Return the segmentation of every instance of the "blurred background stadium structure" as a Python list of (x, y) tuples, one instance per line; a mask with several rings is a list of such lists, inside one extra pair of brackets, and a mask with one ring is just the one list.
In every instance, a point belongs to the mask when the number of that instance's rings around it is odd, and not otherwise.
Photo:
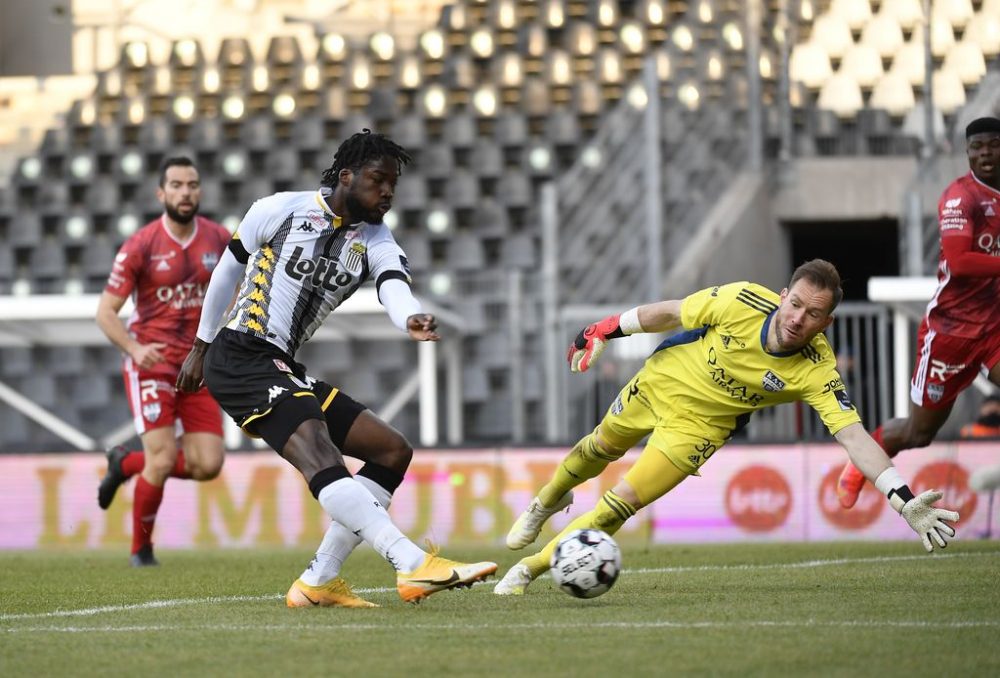
[[(912, 355), (893, 365), (893, 341), (907, 338), (922, 302), (891, 308), (869, 301), (867, 282), (874, 276), (932, 276), (937, 262), (936, 200), (947, 183), (967, 170), (962, 129), (971, 118), (1000, 112), (1000, 1), (996, 0), (411, 0), (241, 0), (189, 1), (0, 0), (0, 323), (0, 450), (37, 451), (103, 445), (130, 436), (117, 352), (87, 319), (122, 240), (157, 214), (156, 167), (166, 153), (189, 152), (202, 170), (203, 212), (233, 229), (253, 200), (275, 191), (313, 187), (342, 139), (365, 126), (391, 135), (416, 157), (402, 177), (387, 222), (410, 257), (418, 295), (451, 317), (452, 346), (439, 352), (442, 408), (421, 410), (416, 344), (353, 331), (350, 321), (304, 348), (300, 356), (315, 372), (381, 412), (414, 441), (470, 444), (565, 442), (588, 430), (653, 344), (638, 338), (619, 342), (594, 375), (568, 376), (563, 349), (579, 328), (608, 310), (686, 294), (709, 284), (750, 278), (779, 289), (797, 263), (818, 255), (835, 262), (845, 276), (847, 300), (831, 333), (850, 390), (871, 426), (900, 408), (892, 379), (908, 379)], [(826, 434), (808, 411), (791, 405), (757, 417), (745, 433), (752, 440), (821, 440)], [(953, 418), (956, 431), (975, 403), (961, 400)], [(11, 309), (56, 308), (44, 319)], [(249, 446), (237, 433), (230, 445)]]

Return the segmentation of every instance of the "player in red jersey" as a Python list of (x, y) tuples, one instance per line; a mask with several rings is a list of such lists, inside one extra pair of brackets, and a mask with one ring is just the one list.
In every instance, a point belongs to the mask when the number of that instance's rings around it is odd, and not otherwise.
[[(187, 157), (169, 157), (162, 163), (157, 197), (164, 207), (164, 214), (132, 235), (120, 248), (98, 307), (96, 322), (108, 337), (124, 354), (123, 369), (126, 392), (143, 448), (141, 452), (118, 447), (108, 452), (108, 470), (98, 489), (98, 504), (106, 510), (119, 486), (133, 475), (139, 475), (134, 493), (132, 554), (130, 561), (133, 566), (157, 565), (152, 548), (152, 531), (167, 477), (209, 480), (217, 476), (223, 463), (222, 419), (218, 405), (204, 387), (191, 394), (178, 393), (173, 385), (197, 331), (204, 295), (213, 270), (231, 237), (224, 226), (197, 215), (201, 193), (198, 170)], [(125, 325), (117, 315), (128, 297), (132, 297), (136, 308)]]
[[(992, 383), (1000, 385), (1000, 119), (988, 117), (973, 120), (966, 129), (967, 153), (971, 172), (950, 183), (939, 201), (938, 212), (941, 244), (937, 291), (930, 302), (918, 332), (918, 356), (911, 383), (911, 409), (909, 417), (888, 420), (871, 435), (892, 458), (903, 449), (928, 446), (947, 419), (959, 393), (969, 386), (982, 370)], [(866, 478), (849, 462), (840, 476), (837, 491), (841, 503), (846, 509), (854, 506)]]

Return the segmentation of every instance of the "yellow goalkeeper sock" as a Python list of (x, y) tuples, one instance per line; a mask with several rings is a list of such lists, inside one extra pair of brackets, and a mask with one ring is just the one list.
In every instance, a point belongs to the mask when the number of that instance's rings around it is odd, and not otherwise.
[(596, 477), (606, 468), (609, 463), (620, 458), (623, 453), (606, 452), (599, 444), (595, 433), (591, 433), (579, 441), (572, 449), (557, 469), (552, 479), (538, 492), (538, 498), (544, 507), (552, 507), (570, 490), (587, 480)]
[(599, 529), (611, 535), (615, 534), (628, 519), (636, 514), (638, 509), (609, 489), (602, 497), (595, 509), (574, 519), (566, 528), (550, 541), (536, 554), (522, 559), (519, 563), (527, 565), (533, 579), (538, 577), (549, 569), (552, 555), (557, 545), (566, 535), (575, 530), (588, 528)]

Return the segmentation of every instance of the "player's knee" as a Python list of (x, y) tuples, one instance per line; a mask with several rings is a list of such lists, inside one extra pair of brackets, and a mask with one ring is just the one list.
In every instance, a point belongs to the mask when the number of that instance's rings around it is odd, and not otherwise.
[(166, 450), (147, 451), (144, 467), (144, 471), (145, 475), (161, 481), (167, 478), (171, 473), (176, 462), (177, 454), (176, 450), (164, 449)]
[(196, 478), (203, 481), (211, 480), (219, 476), (223, 465), (223, 456), (220, 454), (216, 456), (206, 455), (208, 457), (199, 460)]

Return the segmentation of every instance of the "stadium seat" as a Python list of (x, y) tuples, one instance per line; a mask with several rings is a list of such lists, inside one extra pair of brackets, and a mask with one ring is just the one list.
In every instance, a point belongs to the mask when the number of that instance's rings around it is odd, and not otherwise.
[(502, 148), (521, 147), (526, 143), (528, 136), (528, 128), (526, 119), (519, 112), (511, 111), (506, 111), (498, 117), (495, 129), (496, 140)]
[(843, 19), (852, 30), (861, 30), (872, 17), (871, 8), (869, 0), (833, 0), (830, 7), (830, 13)]
[(454, 236), (448, 243), (448, 269), (455, 271), (476, 271), (482, 269), (487, 263), (484, 256), (482, 244), (479, 238), (475, 235), (467, 233), (461, 233)]
[(967, 40), (963, 40), (953, 45), (947, 54), (942, 65), (943, 70), (954, 72), (963, 85), (972, 86), (978, 83), (986, 73), (986, 64), (982, 51), (977, 44)]
[(888, 59), (895, 55), (904, 43), (903, 31), (898, 22), (894, 17), (881, 11), (865, 25), (862, 32), (860, 44), (873, 47), (883, 59)]
[(932, 14), (932, 18), (936, 19), (939, 17), (950, 24), (953, 28), (964, 28), (973, 17), (974, 11), (971, 0), (947, 0), (945, 1), (937, 0), (933, 3)]
[(507, 211), (500, 205), (495, 196), (481, 198), (474, 215), (475, 228), (481, 232), (488, 233), (507, 233), (510, 229), (508, 215)]
[(885, 14), (894, 18), (904, 30), (912, 30), (923, 18), (923, 10), (921, 4), (921, 0), (884, 0), (880, 8), (880, 13)]
[(910, 111), (915, 106), (915, 100), (911, 86), (904, 76), (898, 72), (892, 71), (881, 77), (873, 89), (870, 104), (874, 109), (884, 109), (892, 116), (900, 118)]
[(474, 363), (464, 363), (462, 370), (462, 396), (463, 402), (469, 402), (478, 403), (488, 401), (490, 396), (487, 377), (484, 368)]
[(421, 210), (425, 208), (428, 200), (425, 179), (415, 170), (405, 170), (398, 180), (393, 200), (394, 208), (401, 211), (412, 210)]
[(391, 131), (392, 138), (411, 153), (419, 153), (427, 141), (427, 137), (424, 120), (421, 116), (413, 114), (404, 114), (394, 120)]
[(471, 156), (472, 160), (472, 170), (480, 177), (497, 178), (503, 174), (503, 157), (500, 148), (488, 138), (481, 137), (476, 140)]
[(250, 150), (267, 151), (271, 149), (275, 144), (273, 120), (270, 116), (264, 115), (255, 115), (245, 121), (242, 127), (241, 138), (241, 144), (243, 148)]
[(375, 130), (382, 130), (399, 116), (398, 92), (390, 85), (384, 85), (373, 88), (369, 93), (369, 101), (365, 111), (375, 124)]
[(957, 73), (949, 70), (938, 70), (933, 75), (934, 104), (944, 115), (951, 115), (966, 103), (966, 94), (962, 81)]
[(982, 8), (969, 23), (963, 35), (963, 40), (977, 44), (984, 56), (992, 59), (1000, 54), (1000, 2), (994, 2), (995, 8), (992, 12), (987, 10), (987, 2), (984, 2)]
[(912, 39), (900, 48), (893, 59), (891, 71), (903, 77), (913, 87), (919, 87), (923, 85), (925, 74), (924, 49), (921, 43)]
[[(57, 395), (56, 380), (52, 375), (41, 372), (35, 371), (27, 378), (22, 381), (23, 395), (36, 404), (44, 408), (49, 409), (53, 408), (57, 401)], [(47, 360), (41, 360), (35, 364), (49, 364)]]
[(476, 177), (470, 170), (456, 169), (451, 174), (446, 184), (445, 191), (445, 200), (455, 209), (474, 209), (479, 202), (479, 183)]
[(837, 59), (843, 57), (853, 44), (853, 39), (849, 25), (843, 18), (827, 12), (817, 17), (814, 23), (810, 40), (813, 44), (821, 47), (828, 57)]
[(325, 141), (324, 128), (322, 119), (315, 115), (302, 115), (295, 118), (293, 125), (292, 141), (296, 148), (303, 150), (318, 151), (323, 145)]
[(40, 243), (42, 239), (42, 224), (40, 214), (21, 207), (13, 216), (9, 226), (8, 235), (8, 245), (16, 247), (32, 247)]
[(534, 270), (540, 259), (540, 248), (536, 245), (534, 236), (527, 234), (514, 234), (502, 239), (501, 244), (501, 262), (505, 268), (518, 268)]
[(207, 151), (216, 151), (223, 146), (225, 138), (222, 127), (222, 121), (216, 117), (200, 117), (193, 121), (190, 138), (190, 143), (198, 152)]
[(52, 374), (59, 376), (74, 376), (83, 372), (86, 367), (84, 352), (84, 348), (79, 345), (70, 344), (58, 347), (58, 359), (51, 362), (51, 366)]
[(887, 155), (891, 153), (894, 130), (891, 114), (887, 110), (880, 108), (866, 108), (859, 111), (858, 116), (858, 128), (864, 139), (868, 153), (872, 155)]
[(97, 234), (90, 238), (85, 246), (82, 258), (83, 272), (90, 282), (88, 286), (90, 291), (102, 288), (111, 271), (116, 251), (113, 242), (104, 234)]
[(33, 277), (37, 280), (54, 280), (60, 278), (64, 275), (66, 267), (66, 258), (64, 250), (60, 242), (53, 236), (44, 238), (32, 252), (30, 263), (30, 270)]
[(801, 82), (811, 89), (819, 89), (833, 75), (829, 57), (821, 46), (810, 43), (798, 43), (792, 50), (790, 61), (790, 78), (794, 81)]
[(497, 199), (500, 204), (506, 207), (527, 207), (533, 203), (533, 192), (530, 183), (524, 174), (517, 172), (508, 172), (498, 181), (497, 192)]
[(138, 143), (145, 153), (165, 153), (170, 150), (173, 143), (172, 134), (168, 121), (162, 117), (151, 117), (146, 119), (139, 129)]
[(422, 151), (419, 163), (417, 166), (422, 175), (431, 178), (446, 178), (450, 176), (453, 170), (453, 155), (450, 147), (444, 144), (430, 144)]
[[(411, 268), (415, 272), (422, 272), (431, 270), (431, 257), (429, 244), (426, 238), (415, 229), (405, 236), (395, 236), (398, 242), (404, 251)], [(406, 224), (406, 226), (416, 226), (416, 224)]]
[(838, 72), (843, 73), (854, 79), (861, 88), (871, 89), (883, 74), (882, 59), (875, 47), (860, 44), (851, 46), (843, 58)]

